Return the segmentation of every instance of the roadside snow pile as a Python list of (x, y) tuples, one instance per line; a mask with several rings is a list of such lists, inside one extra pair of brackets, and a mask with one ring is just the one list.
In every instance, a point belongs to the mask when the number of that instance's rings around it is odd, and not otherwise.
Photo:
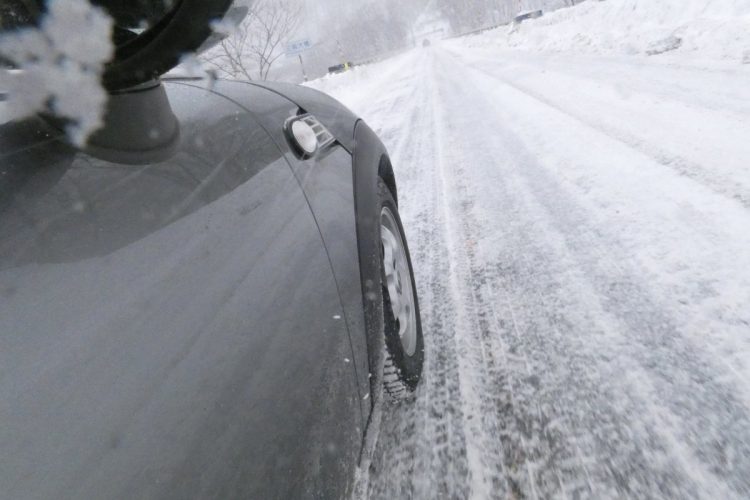
[(329, 74), (318, 79), (304, 83), (305, 86), (327, 93), (343, 103), (353, 111), (359, 114), (361, 105), (371, 101), (373, 97), (381, 94), (381, 89), (394, 81), (399, 79), (401, 75), (408, 71), (413, 63), (413, 52), (407, 52), (386, 60), (370, 64), (354, 67), (350, 70), (339, 74)]
[(475, 38), (469, 45), (489, 45), (540, 51), (561, 51), (655, 55), (671, 52), (688, 53), (703, 59), (723, 59), (750, 63), (750, 0), (616, 0), (596, 1), (590, 0), (574, 7), (558, 10), (535, 20), (526, 21), (510, 29), (502, 28)]

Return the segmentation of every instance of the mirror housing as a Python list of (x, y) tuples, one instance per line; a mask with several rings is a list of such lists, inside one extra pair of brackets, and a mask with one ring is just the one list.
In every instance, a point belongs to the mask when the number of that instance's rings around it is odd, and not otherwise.
[(129, 164), (143, 164), (163, 161), (171, 157), (178, 145), (180, 136), (179, 123), (173, 112), (163, 85), (158, 81), (151, 81), (126, 90), (110, 94), (104, 119), (104, 126), (92, 134), (84, 150), (89, 154), (108, 161)]

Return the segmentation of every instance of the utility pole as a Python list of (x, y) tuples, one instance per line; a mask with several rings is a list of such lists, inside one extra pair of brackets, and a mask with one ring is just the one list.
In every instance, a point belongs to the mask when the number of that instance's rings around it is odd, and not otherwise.
[(302, 53), (298, 54), (299, 60), (301, 67), (304, 80), (306, 83), (308, 80), (308, 78), (305, 69), (303, 61), (302, 54), (300, 54)]
[(339, 58), (340, 56), (341, 63), (345, 63), (346, 61), (343, 48), (339, 40), (337, 39), (336, 38), (336, 42), (339, 53)]

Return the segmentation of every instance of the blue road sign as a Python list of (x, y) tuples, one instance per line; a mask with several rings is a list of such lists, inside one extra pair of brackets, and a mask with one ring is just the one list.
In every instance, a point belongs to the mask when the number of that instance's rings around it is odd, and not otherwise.
[(299, 40), (293, 41), (287, 44), (286, 51), (286, 56), (294, 56), (302, 53), (312, 48), (313, 45), (310, 39), (303, 39)]

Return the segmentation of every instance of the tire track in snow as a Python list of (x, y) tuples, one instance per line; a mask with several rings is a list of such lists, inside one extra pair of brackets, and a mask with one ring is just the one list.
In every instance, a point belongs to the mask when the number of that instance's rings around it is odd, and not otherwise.
[[(471, 65), (471, 68), (484, 74), (564, 114), (588, 127), (592, 128), (652, 158), (662, 166), (669, 168), (711, 190), (716, 193), (738, 201), (746, 208), (750, 208), (750, 190), (741, 184), (682, 156), (668, 152), (653, 142), (621, 129), (616, 128), (607, 124), (601, 120), (595, 120), (576, 110), (574, 106), (558, 102), (545, 96), (541, 93), (531, 89), (497, 72)], [(458, 58), (453, 56), (457, 62)]]
[[(378, 448), (370, 475), (370, 498), (466, 498), (469, 472), (466, 457), (466, 440), (460, 408), (452, 406), (453, 397), (460, 392), (458, 359), (455, 338), (456, 319), (452, 308), (444, 302), (450, 293), (444, 278), (450, 271), (440, 214), (435, 211), (434, 178), (427, 171), (432, 167), (427, 161), (408, 165), (408, 171), (403, 162), (407, 159), (431, 157), (432, 145), (428, 134), (403, 134), (404, 125), (416, 130), (429, 131), (434, 123), (429, 111), (430, 93), (423, 88), (416, 93), (417, 86), (404, 87), (394, 84), (396, 100), (407, 99), (409, 106), (405, 108), (394, 108), (395, 113), (384, 116), (368, 115), (367, 110), (362, 113), (374, 127), (380, 129), (393, 157), (394, 166), (401, 189), (400, 205), (409, 239), (421, 304), (424, 331), (436, 331), (442, 334), (425, 337), (425, 363), (423, 379), (416, 402), (411, 405), (390, 406), (385, 409)], [(418, 185), (409, 185), (409, 179), (416, 176)], [(382, 89), (387, 96), (390, 89)]]
[[(445, 146), (452, 146), (449, 139), (452, 133), (444, 129), (447, 119), (443, 104), (446, 97), (439, 86), (434, 63), (430, 66), (430, 80), (434, 86), (431, 105), (435, 122), (436, 150), (435, 164), (437, 183), (436, 190), (439, 195), (451, 265), (450, 281), (453, 303), (456, 308), (459, 326), (457, 337), (461, 386), (460, 403), (465, 408), (464, 423), (467, 434), (467, 456), (471, 475), (469, 498), (503, 497), (517, 493), (505, 470), (504, 447), (499, 437), (504, 423), (495, 410), (498, 400), (503, 401), (508, 397), (506, 379), (501, 367), (502, 359), (496, 359), (485, 339), (488, 332), (481, 320), (483, 305), (479, 300), (473, 286), (476, 277), (472, 276), (465, 243), (467, 236), (456, 213), (466, 209), (466, 200), (460, 200), (452, 196), (455, 184), (451, 172), (450, 157), (446, 154)], [(526, 462), (527, 470), (532, 484), (531, 473)]]
[[(615, 412), (610, 416), (614, 426), (632, 434), (629, 424), (619, 420), (637, 415), (644, 420), (656, 416), (654, 422), (672, 431), (645, 434), (639, 444), (644, 448), (609, 472), (623, 476), (617, 479), (615, 491), (637, 493), (628, 487), (628, 478), (649, 478), (655, 463), (642, 453), (656, 451), (647, 446), (655, 439), (665, 441), (663, 461), (674, 461), (674, 467), (654, 476), (641, 494), (654, 490), (669, 491), (683, 497), (695, 494), (696, 488), (686, 486), (693, 480), (699, 481), (697, 490), (702, 497), (721, 490), (725, 481), (735, 487), (734, 494), (724, 488), (727, 497), (748, 492), (748, 482), (731, 470), (745, 470), (750, 464), (735, 455), (747, 456), (749, 429), (745, 418), (747, 407), (735, 397), (736, 387), (722, 383), (722, 366), (704, 358), (701, 352), (681, 335), (678, 322), (667, 315), (668, 309), (648, 293), (645, 285), (635, 278), (640, 273), (621, 264), (627, 257), (617, 259), (609, 254), (621, 247), (616, 240), (600, 233), (575, 203), (505, 126), (489, 113), (487, 127), (495, 132), (494, 144), (500, 143), (512, 151), (510, 160), (517, 162), (516, 173), (520, 174), (523, 184), (516, 184), (516, 192), (505, 191), (507, 201), (519, 198), (518, 193), (526, 192), (544, 213), (534, 224), (542, 227), (547, 220), (555, 222), (539, 234), (537, 241), (529, 240), (529, 228), (520, 227), (506, 235), (519, 240), (516, 248), (524, 250), (520, 258), (510, 255), (507, 261), (526, 268), (527, 280), (540, 267), (551, 266), (543, 252), (535, 256), (528, 251), (545, 244), (556, 231), (562, 232), (564, 243), (582, 274), (580, 286), (573, 280), (562, 285), (571, 291), (588, 285), (601, 305), (605, 316), (602, 326), (624, 336), (619, 341), (629, 355), (619, 357), (627, 370), (642, 375), (638, 389), (619, 404), (646, 404), (643, 410), (653, 410), (655, 414), (643, 416), (636, 411)], [(473, 80), (468, 69), (446, 95), (463, 95), (454, 104), (453, 110), (466, 105), (467, 95), (483, 96), (486, 89), (470, 85)], [(557, 304), (534, 303), (531, 293), (522, 298), (530, 316), (552, 310), (561, 313)], [(477, 134), (479, 140), (468, 141), (458, 159), (493, 143), (492, 138)], [(574, 407), (580, 399), (601, 410), (608, 408), (607, 402), (583, 393), (569, 403)], [(738, 445), (728, 471), (713, 470), (727, 460), (725, 447), (733, 441)], [(553, 354), (560, 347), (547, 342), (531, 347), (535, 354)], [(487, 111), (500, 104), (476, 100), (477, 108)], [(575, 349), (569, 349), (551, 364), (575, 357)], [(587, 432), (595, 434), (600, 420), (611, 420), (599, 414)], [(456, 60), (445, 66), (445, 75), (457, 72)], [(618, 458), (614, 450), (605, 448), (602, 458)], [(528, 219), (528, 206), (517, 213), (517, 219)], [(484, 199), (475, 192), (467, 192), (478, 204)], [(528, 289), (530, 284), (520, 280), (514, 286)], [(571, 386), (563, 395), (576, 395), (577, 389)], [(467, 171), (460, 171), (456, 179), (471, 177)], [(623, 290), (607, 289), (614, 280)], [(597, 373), (607, 373), (606, 367), (594, 365)], [(495, 188), (491, 195), (496, 199), (504, 197)], [(529, 422), (536, 422), (531, 410), (525, 419)], [(542, 291), (547, 283), (530, 283)], [(592, 352), (586, 362), (596, 362), (596, 353)], [(610, 385), (606, 378), (599, 381), (600, 387)], [(487, 182), (487, 178), (479, 178), (474, 186)], [(547, 381), (554, 388), (556, 377)], [(564, 247), (555, 253), (564, 255)], [(555, 275), (551, 273), (543, 279), (548, 280)], [(714, 440), (719, 444), (712, 450)], [(492, 154), (485, 160), (492, 162)]]
[[(426, 256), (431, 268), (426, 271), (426, 290), (421, 289), (426, 332), (435, 332), (426, 338), (426, 357), (425, 376), (413, 414), (404, 418), (401, 414), (403, 407), (394, 407), (395, 420), (408, 423), (396, 433), (388, 430), (389, 418), (385, 417), (379, 445), (381, 460), (374, 466), (385, 471), (371, 471), (372, 498), (412, 497), (417, 498), (503, 498), (511, 494), (503, 465), (502, 443), (497, 437), (500, 432), (495, 400), (497, 376), (491, 373), (498, 366), (480, 338), (484, 331), (480, 325), (475, 293), (465, 278), (465, 259), (452, 215), (454, 202), (448, 194), (451, 189), (443, 175), (443, 154), (440, 150), (440, 131), (436, 125), (444, 121), (440, 104), (443, 98), (432, 87), (431, 66), (420, 83), (423, 97), (415, 104), (421, 111), (417, 139), (406, 147), (411, 162), (419, 158), (416, 168), (421, 171), (419, 182), (427, 184), (431, 190), (425, 192), (423, 184), (418, 198), (423, 209), (417, 217), (420, 227), (428, 229), (429, 238), (416, 238), (414, 259), (419, 288), (422, 264)], [(388, 436), (409, 436), (422, 421), (430, 430), (413, 440), (395, 443)], [(463, 446), (452, 446), (449, 440), (455, 434), (463, 436)], [(432, 457), (427, 470), (419, 464), (426, 457)], [(425, 444), (437, 447), (438, 453), (419, 448)], [(404, 216), (415, 223), (405, 207)], [(462, 464), (458, 469), (450, 467), (454, 463)], [(394, 458), (392, 450), (399, 450)], [(408, 199), (402, 206), (409, 207)], [(450, 472), (446, 477), (441, 471)]]
[[(601, 380), (586, 381), (575, 375), (554, 372), (551, 378), (544, 373), (561, 361), (571, 359), (575, 349), (560, 350), (561, 335), (550, 317), (549, 323), (536, 321), (535, 315), (543, 316), (556, 309), (535, 299), (540, 296), (533, 288), (537, 283), (528, 283), (533, 268), (523, 269), (528, 275), (523, 279), (512, 279), (503, 290), (504, 300), (498, 300), (499, 277), (517, 277), (519, 269), (506, 268), (500, 273), (494, 273), (478, 256), (482, 251), (484, 230), (471, 214), (476, 205), (489, 202), (470, 190), (466, 179), (471, 177), (466, 169), (480, 165), (493, 166), (494, 149), (487, 154), (475, 153), (475, 161), (467, 162), (473, 152), (490, 147), (486, 136), (481, 136), (476, 142), (464, 136), (458, 136), (459, 146), (447, 160), (456, 166), (452, 177), (456, 196), (463, 199), (462, 209), (454, 212), (461, 220), (467, 240), (470, 275), (463, 277), (475, 287), (476, 300), (481, 304), (480, 317), (484, 317), (484, 342), (504, 360), (512, 381), (506, 403), (497, 406), (497, 414), (503, 418), (503, 432), (495, 435), (498, 447), (502, 443), (509, 452), (504, 459), (517, 496), (533, 498), (540, 494), (544, 497), (602, 493), (609, 491), (610, 496), (617, 489), (593, 485), (577, 443), (568, 444), (566, 439), (570, 434), (561, 418), (565, 412), (550, 410), (550, 403), (540, 391), (562, 385), (559, 394), (582, 400), (607, 412), (607, 400), (600, 400), (596, 387), (603, 385)], [(525, 232), (522, 225), (512, 224), (512, 231), (505, 235), (514, 244), (508, 247), (504, 261), (520, 269), (528, 261), (523, 254), (529, 249), (518, 240), (517, 234)], [(465, 78), (445, 90), (445, 95), (458, 96), (445, 104), (455, 111), (457, 106), (465, 105), (466, 94), (481, 95), (476, 89), (467, 89)], [(504, 189), (501, 183), (492, 185), (497, 200), (517, 200), (519, 186)], [(588, 430), (593, 431), (609, 420), (600, 417), (588, 422)], [(515, 206), (517, 220), (529, 219), (529, 207), (522, 207), (522, 212)], [(502, 202), (496, 213), (508, 216), (505, 210), (514, 206), (514, 202)], [(546, 258), (542, 254), (532, 256), (535, 266), (546, 265)], [(567, 462), (572, 465), (573, 475), (569, 464), (567, 478), (556, 462)], [(468, 124), (458, 120), (453, 130), (464, 130)], [(505, 305), (503, 312), (498, 313), (497, 301)], [(442, 74), (447, 75), (454, 66), (443, 68)], [(581, 385), (592, 392), (576, 390)], [(486, 105), (477, 108), (486, 110)]]

